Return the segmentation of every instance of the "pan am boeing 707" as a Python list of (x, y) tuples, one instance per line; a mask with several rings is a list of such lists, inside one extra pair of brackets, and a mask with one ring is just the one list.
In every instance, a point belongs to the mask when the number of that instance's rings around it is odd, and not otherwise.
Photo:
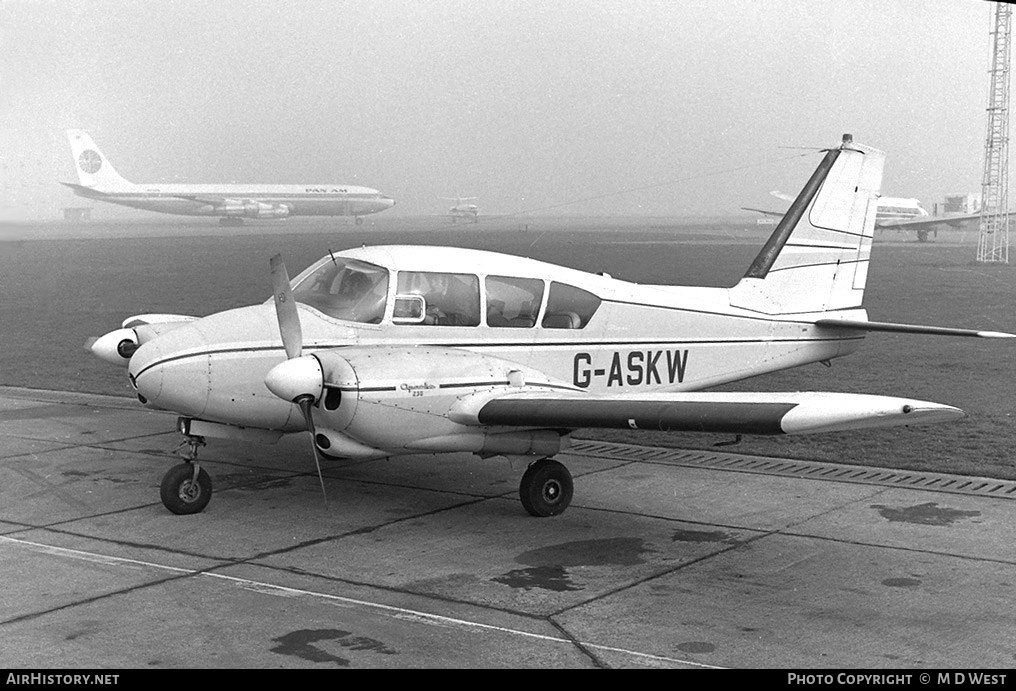
[(140, 315), (95, 341), (91, 350), (103, 360), (123, 365), (144, 406), (175, 412), (190, 453), (162, 479), (161, 498), (172, 513), (201, 512), (211, 496), (211, 480), (195, 459), (205, 437), (273, 441), (285, 434), (307, 434), (319, 476), (322, 464), (409, 454), (469, 452), (478, 457), (504, 456), (530, 462), (518, 488), (523, 507), (534, 516), (560, 515), (573, 497), (573, 480), (566, 466), (551, 458), (568, 447), (571, 432), (583, 428), (782, 435), (945, 422), (964, 417), (956, 407), (904, 397), (824, 392), (727, 392), (705, 389), (766, 373), (847, 355), (872, 331), (1006, 338), (1014, 334), (869, 321), (862, 305), (885, 154), (845, 138), (830, 149), (739, 282), (731, 288), (642, 285), (510, 255), (468, 249), (415, 246), (366, 246), (328, 254), (290, 281), (280, 254), (269, 262), (275, 296), (264, 303), (205, 316)]
[(240, 225), (244, 218), (284, 218), (290, 216), (353, 216), (357, 224), (362, 223), (362, 216), (383, 211), (394, 206), (394, 200), (373, 188), (335, 184), (192, 184), (132, 183), (122, 177), (97, 147), (88, 133), (82, 130), (68, 130), (67, 134), (80, 183), (62, 182), (79, 196), (125, 206), (170, 214), (197, 216), (218, 216), (222, 225)]

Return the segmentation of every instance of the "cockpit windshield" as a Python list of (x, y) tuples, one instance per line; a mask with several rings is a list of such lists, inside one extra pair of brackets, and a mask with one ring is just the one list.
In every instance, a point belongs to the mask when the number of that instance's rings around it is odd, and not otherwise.
[(294, 297), (297, 301), (312, 307), (331, 317), (356, 322), (374, 324), (380, 323), (384, 314), (389, 282), (389, 272), (385, 268), (359, 260), (337, 257), (324, 264), (301, 281), (293, 290)]

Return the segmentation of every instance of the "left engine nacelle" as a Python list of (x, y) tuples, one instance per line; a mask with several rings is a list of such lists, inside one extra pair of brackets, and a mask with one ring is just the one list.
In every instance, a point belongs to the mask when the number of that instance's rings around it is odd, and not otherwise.
[(124, 320), (121, 327), (94, 340), (88, 347), (95, 356), (104, 361), (126, 367), (135, 351), (143, 344), (162, 334), (198, 318), (185, 315), (161, 314), (134, 315)]

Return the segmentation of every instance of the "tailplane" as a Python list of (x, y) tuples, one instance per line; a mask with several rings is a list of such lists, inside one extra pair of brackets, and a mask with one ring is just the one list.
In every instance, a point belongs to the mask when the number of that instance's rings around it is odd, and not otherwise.
[(106, 192), (125, 190), (133, 188), (133, 184), (122, 177), (116, 170), (95, 144), (89, 134), (83, 130), (67, 130), (67, 134), (71, 148), (79, 181), (82, 186), (96, 190)]
[(730, 302), (733, 306), (772, 315), (810, 313), (859, 308), (863, 298), (885, 156), (881, 151), (853, 143), (851, 136), (846, 134), (838, 147), (827, 150), (822, 161), (780, 222), (740, 282), (730, 289)]

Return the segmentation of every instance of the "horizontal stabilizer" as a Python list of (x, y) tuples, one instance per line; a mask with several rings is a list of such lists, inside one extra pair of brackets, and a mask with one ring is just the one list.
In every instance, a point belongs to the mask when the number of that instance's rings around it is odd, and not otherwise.
[(814, 323), (818, 326), (854, 329), (873, 332), (887, 332), (974, 337), (991, 338), (1016, 338), (1016, 334), (992, 331), (984, 331), (967, 329), (882, 322), (874, 322), (863, 320), (851, 320), (830, 318), (818, 320)]
[(771, 435), (827, 432), (951, 421), (964, 417), (964, 412), (951, 406), (931, 402), (874, 395), (819, 392), (719, 392), (599, 396), (579, 396), (535, 394), (504, 396), (485, 402), (476, 413), (476, 424), (548, 428), (612, 428), (678, 432), (698, 432)]
[(980, 218), (980, 213), (954, 216), (922, 216), (911, 219), (906, 219), (879, 221), (878, 225), (880, 228), (895, 229), (920, 229), (938, 226), (946, 226), (957, 228)]

